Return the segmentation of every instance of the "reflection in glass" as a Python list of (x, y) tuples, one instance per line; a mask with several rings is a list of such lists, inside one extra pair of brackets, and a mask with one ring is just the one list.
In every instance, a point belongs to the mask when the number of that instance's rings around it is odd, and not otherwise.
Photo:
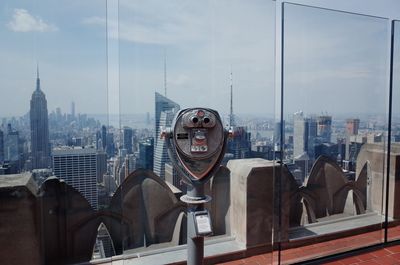
[(395, 240), (400, 238), (400, 227), (398, 224), (400, 217), (400, 209), (397, 202), (395, 204), (396, 199), (400, 191), (398, 188), (398, 184), (397, 159), (400, 154), (400, 105), (397, 100), (400, 95), (400, 74), (399, 76), (400, 68), (400, 21), (393, 21), (394, 32), (393, 41), (393, 60), (392, 93), (392, 107), (391, 140), (391, 155), (390, 162), (389, 185), (389, 192), (388, 215), (389, 221), (394, 225), (389, 225), (388, 234), (388, 240)]
[[(288, 242), (295, 240), (300, 248), (306, 244), (306, 238), (313, 237), (318, 242), (317, 246), (324, 250), (312, 253), (305, 253), (301, 259), (330, 254), (380, 242), (382, 237), (380, 227), (384, 214), (382, 195), (383, 191), (385, 155), (387, 136), (387, 117), (388, 85), (386, 81), (387, 73), (387, 38), (388, 34), (387, 21), (382, 19), (290, 4), (284, 4), (284, 15), (283, 102), (284, 144), (281, 148), (281, 159), (284, 165), (284, 191), (288, 192), (288, 197), (283, 196), (282, 200), (290, 205), (290, 213), (282, 213), (283, 218), (289, 218)], [(347, 236), (354, 236), (364, 232), (365, 242), (350, 243), (353, 238)], [(293, 256), (290, 251), (282, 252), (282, 259), (293, 263)], [(333, 239), (338, 240), (342, 238), (343, 245), (329, 243)]]
[[(0, 100), (0, 172), (2, 185), (14, 191), (6, 193), (2, 190), (2, 207), (15, 208), (15, 212), (1, 209), (1, 220), (6, 220), (10, 227), (2, 227), (3, 235), (1, 245), (11, 247), (3, 250), (2, 263), (30, 264), (35, 263), (57, 264), (89, 261), (93, 257), (115, 255), (114, 251), (104, 251), (106, 241), (110, 239), (107, 220), (101, 220), (106, 199), (103, 176), (107, 172), (106, 155), (101, 140), (101, 127), (107, 127), (107, 65), (104, 21), (97, 18), (104, 17), (106, 12), (104, 2), (94, 1), (56, 1), (32, 1), (26, 2), (2, 1), (0, 5), (2, 20), (0, 31), (1, 69), (2, 96)], [(5, 256), (10, 256), (14, 259), (8, 262)], [(18, 189), (26, 190), (20, 195)]]
[[(119, 36), (120, 62), (120, 126), (121, 138), (132, 143), (132, 151), (124, 152), (121, 147), (115, 159), (119, 161), (119, 167), (130, 170), (116, 169), (124, 175), (119, 183), (123, 194), (121, 198), (123, 216), (135, 224), (131, 234), (126, 233), (123, 249), (126, 254), (142, 253), (154, 249), (186, 244), (186, 205), (179, 200), (180, 196), (186, 193), (187, 186), (181, 179), (169, 160), (164, 139), (160, 138), (160, 129), (170, 127), (176, 113), (180, 110), (192, 107), (204, 107), (217, 110), (222, 118), (225, 128), (234, 128), (235, 136), (228, 144), (227, 154), (223, 162), (226, 167), (233, 160), (258, 157), (272, 160), (273, 111), (273, 50), (273, 36), (274, 2), (210, 1), (206, 2), (156, 1), (141, 2), (124, 0), (119, 2)], [(231, 243), (230, 214), (228, 210), (231, 203), (229, 170), (223, 167), (204, 189), (214, 199), (206, 206), (211, 213), (214, 236), (219, 236)], [(217, 248), (210, 244), (206, 256)], [(272, 238), (260, 232), (260, 237)], [(267, 250), (272, 250), (270, 241)], [(209, 242), (217, 239), (210, 237)]]

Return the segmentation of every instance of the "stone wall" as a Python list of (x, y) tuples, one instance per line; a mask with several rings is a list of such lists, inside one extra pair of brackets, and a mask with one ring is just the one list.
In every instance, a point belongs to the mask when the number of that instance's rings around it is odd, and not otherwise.
[[(384, 144), (364, 144), (361, 149), (357, 161), (357, 169), (356, 176), (359, 176), (362, 170), (364, 165), (367, 165), (368, 182), (370, 186), (368, 193), (370, 197), (371, 210), (372, 210), (378, 213), (384, 214), (384, 201), (386, 197), (385, 189), (386, 185), (386, 173), (387, 169), (386, 164), (387, 158)], [(389, 195), (388, 216), (394, 219), (400, 219), (400, 204), (395, 202), (400, 202), (400, 144), (394, 143), (391, 147), (390, 159), (389, 182)]]
[[(291, 187), (292, 182), (288, 178), (288, 173), (287, 169), (271, 161), (257, 158), (255, 159), (248, 159), (230, 160), (227, 166), (231, 172), (231, 232), (239, 242), (243, 243), (247, 247), (254, 247), (260, 245), (272, 245), (272, 231), (276, 231), (274, 240), (287, 241), (289, 224)], [(278, 217), (279, 211), (279, 207), (281, 210), (281, 218)]]
[(41, 236), (40, 223), (40, 217), (38, 209), (38, 203), (36, 199), (36, 193), (38, 189), (30, 174), (19, 174), (17, 175), (8, 175), (0, 176), (0, 254), (2, 264), (18, 265), (23, 264), (41, 264), (43, 260), (41, 253), (42, 249), (40, 240)]
[[(76, 190), (64, 182), (55, 177), (49, 177), (39, 189), (30, 173), (14, 175), (0, 175), (0, 247), (0, 256), (3, 264), (60, 264), (86, 262), (92, 258), (93, 248), (97, 236), (99, 225), (104, 224), (110, 234), (116, 254), (123, 254), (126, 250), (139, 248), (144, 249), (149, 246), (156, 247), (158, 243), (163, 247), (180, 245), (186, 243), (186, 205), (178, 200), (167, 184), (151, 171), (145, 170), (136, 170), (129, 175), (115, 193), (108, 208), (100, 211), (93, 210), (85, 198)], [(208, 194), (214, 198), (207, 206), (211, 213), (214, 231), (214, 235), (221, 235), (229, 233), (229, 217), (230, 194), (229, 189), (230, 171), (222, 166), (207, 186)]]

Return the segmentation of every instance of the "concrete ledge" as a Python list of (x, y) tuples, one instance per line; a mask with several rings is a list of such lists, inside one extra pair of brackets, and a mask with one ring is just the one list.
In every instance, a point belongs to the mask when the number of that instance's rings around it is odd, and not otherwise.
[[(115, 264), (132, 265), (148, 265), (171, 264), (186, 264), (187, 256), (186, 244), (173, 247), (159, 248), (135, 253), (116, 256), (106, 259), (94, 260), (89, 263), (80, 263), (83, 264), (110, 264), (117, 265)], [(212, 257), (229, 255), (230, 253), (241, 252), (245, 251), (245, 246), (235, 241), (235, 238), (230, 236), (221, 236), (217, 237), (212, 237), (205, 240), (205, 259)]]
[(350, 230), (354, 231), (358, 229), (365, 228), (376, 225), (381, 225), (384, 219), (383, 216), (376, 213), (369, 213), (361, 215), (340, 218), (326, 221), (319, 223), (315, 223), (306, 225), (302, 227), (291, 228), (289, 231), (289, 237), (291, 242), (298, 240), (303, 240), (312, 237), (320, 237), (326, 235), (332, 234), (336, 234)]

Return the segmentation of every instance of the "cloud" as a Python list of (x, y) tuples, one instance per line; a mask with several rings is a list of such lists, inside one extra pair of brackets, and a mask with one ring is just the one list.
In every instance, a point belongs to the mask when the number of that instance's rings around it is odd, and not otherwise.
[[(179, 25), (176, 23), (166, 22), (163, 24), (151, 25), (144, 23), (143, 24), (126, 20), (116, 21), (112, 19), (108, 19), (108, 26), (109, 36), (114, 39), (124, 40), (128, 42), (144, 44), (157, 44), (161, 45), (170, 44), (176, 44), (188, 41), (194, 41), (201, 38), (186, 27), (180, 26), (182, 25), (186, 25), (190, 23), (183, 23)], [(106, 24), (106, 19), (99, 17), (88, 17), (83, 20), (83, 24), (104, 27)]]
[(57, 31), (58, 29), (55, 25), (49, 24), (45, 22), (39, 17), (35, 17), (30, 14), (27, 10), (23, 9), (14, 9), (14, 11), (12, 19), (7, 25), (7, 27), (11, 30), (15, 32), (31, 32), (35, 31), (42, 32), (46, 32)]

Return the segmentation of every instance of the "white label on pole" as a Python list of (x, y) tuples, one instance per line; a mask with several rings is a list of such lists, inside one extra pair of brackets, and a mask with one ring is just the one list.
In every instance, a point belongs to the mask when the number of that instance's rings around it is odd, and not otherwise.
[(197, 230), (199, 234), (208, 234), (212, 232), (211, 228), (210, 219), (208, 215), (206, 214), (202, 214), (200, 215), (196, 215)]

